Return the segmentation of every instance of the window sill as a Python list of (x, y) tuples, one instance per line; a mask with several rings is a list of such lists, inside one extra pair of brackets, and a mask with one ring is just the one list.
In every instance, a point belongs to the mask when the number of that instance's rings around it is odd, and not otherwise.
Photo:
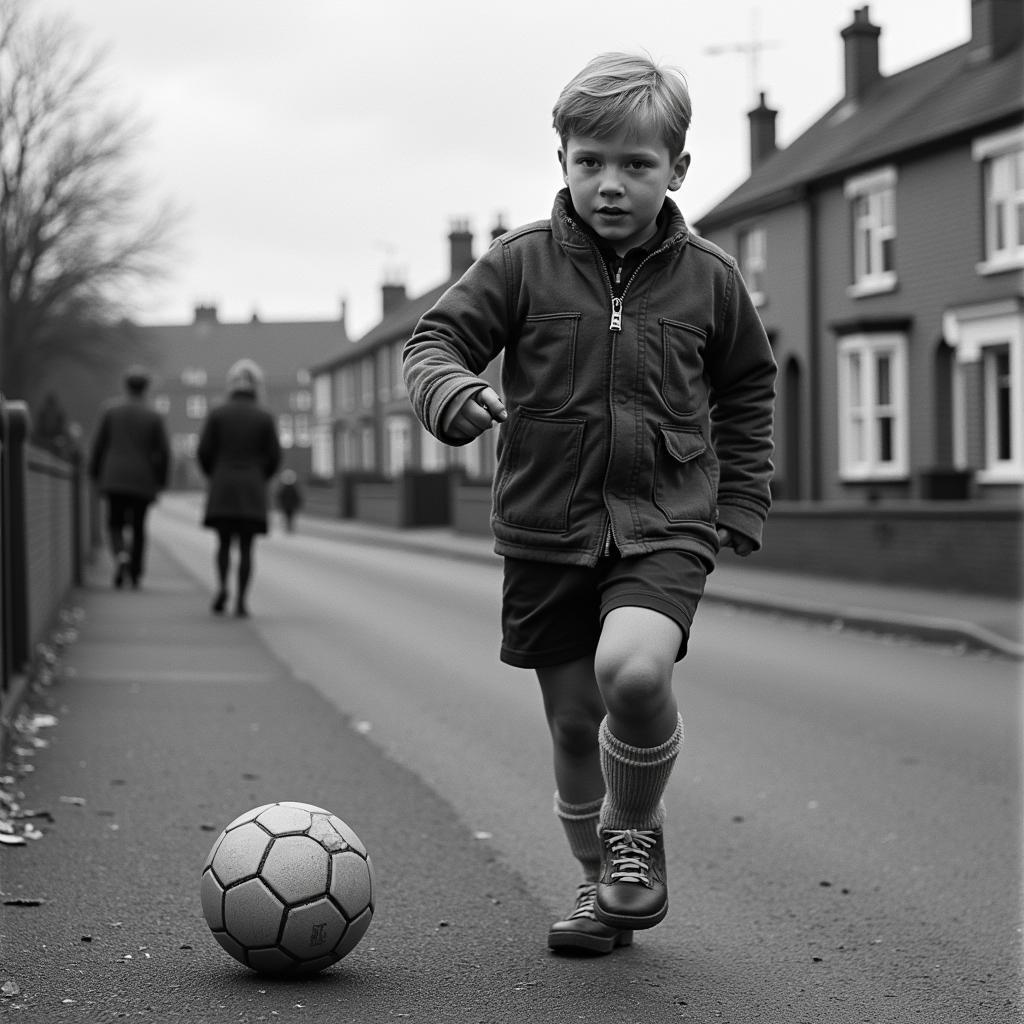
[(895, 272), (876, 277), (863, 279), (847, 287), (847, 295), (852, 298), (862, 298), (894, 291), (897, 286), (897, 278)]
[(878, 468), (858, 470), (841, 470), (839, 476), (840, 482), (854, 484), (904, 482), (909, 480), (909, 475), (906, 469), (899, 467), (894, 468)]
[(983, 277), (1016, 270), (1024, 269), (1024, 251), (1017, 253), (992, 257), (976, 264), (976, 272)]
[(1009, 467), (990, 470), (979, 470), (976, 475), (976, 480), (979, 485), (1017, 485), (1024, 484), (1024, 468)]

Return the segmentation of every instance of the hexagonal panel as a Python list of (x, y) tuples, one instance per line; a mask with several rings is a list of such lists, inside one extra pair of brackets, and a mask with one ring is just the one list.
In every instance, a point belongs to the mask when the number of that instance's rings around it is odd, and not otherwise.
[(345, 956), (356, 946), (368, 929), (372, 919), (372, 910), (368, 909), (354, 920), (350, 922), (342, 939), (335, 951), (336, 957), (340, 959)]
[(329, 855), (320, 844), (305, 835), (276, 838), (260, 872), (260, 877), (288, 904), (304, 902), (326, 892), (330, 867)]
[(252, 821), (262, 812), (273, 805), (271, 804), (264, 804), (249, 810), (240, 815), (233, 820), (226, 826), (225, 831), (229, 831), (234, 828), (245, 822)]
[(287, 951), (301, 960), (312, 960), (329, 954), (337, 946), (346, 929), (346, 921), (335, 905), (325, 898), (291, 910), (287, 914), (280, 945)]
[(342, 909), (349, 921), (361, 914), (371, 902), (372, 894), (372, 884), (371, 869), (367, 861), (351, 850), (333, 854), (331, 858), (331, 876), (329, 893)]
[(248, 966), (245, 949), (227, 933), (222, 931), (212, 933), (217, 942), (235, 959), (242, 964)]
[(271, 840), (263, 830), (252, 821), (236, 828), (225, 835), (214, 856), (211, 865), (221, 883), (226, 887), (237, 881), (250, 877), (256, 873)]
[(326, 812), (322, 814), (314, 814), (312, 823), (306, 834), (317, 841), (330, 852), (339, 852), (348, 848), (348, 843), (332, 824), (332, 815)]
[(226, 891), (224, 902), (224, 920), (226, 930), (240, 943), (249, 949), (275, 944), (280, 930), (285, 908), (273, 893), (258, 879), (252, 879)]
[(224, 928), (223, 911), (223, 890), (210, 870), (205, 870), (202, 876), (200, 896), (203, 914), (211, 930), (219, 930)]
[(275, 804), (263, 811), (258, 817), (259, 823), (275, 835), (295, 834), (304, 832), (311, 824), (311, 812), (304, 807), (296, 804)]
[(333, 826), (347, 843), (351, 847), (363, 856), (367, 854), (366, 848), (353, 829), (337, 816), (332, 814), (330, 820)]
[(297, 966), (295, 961), (284, 952), (276, 947), (269, 947), (249, 951), (248, 958), (248, 966), (261, 973), (271, 975), (287, 974), (293, 972)]

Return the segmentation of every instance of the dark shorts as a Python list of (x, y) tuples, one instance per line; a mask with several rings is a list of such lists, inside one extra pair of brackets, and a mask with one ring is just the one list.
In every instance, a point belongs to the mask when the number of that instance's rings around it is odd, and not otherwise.
[(691, 624), (706, 582), (707, 568), (698, 556), (678, 550), (665, 550), (626, 559), (614, 555), (603, 559), (593, 568), (509, 558), (504, 563), (501, 661), (522, 668), (550, 667), (595, 654), (603, 621), (610, 610), (617, 607), (641, 607), (658, 611), (676, 622), (684, 633), (676, 661), (685, 656)]

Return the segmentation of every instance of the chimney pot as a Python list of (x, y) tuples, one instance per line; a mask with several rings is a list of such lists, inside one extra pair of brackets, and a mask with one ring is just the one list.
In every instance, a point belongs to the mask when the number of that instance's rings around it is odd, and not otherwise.
[(971, 0), (971, 57), (975, 60), (995, 60), (1019, 46), (1024, 35), (1024, 4), (1019, 0)]
[(750, 138), (750, 167), (752, 171), (777, 150), (776, 133), (776, 119), (778, 111), (767, 106), (763, 90), (760, 94), (759, 105), (748, 113)]
[(844, 43), (845, 85), (845, 97), (847, 101), (856, 101), (862, 98), (865, 93), (881, 76), (879, 66), (879, 37), (882, 30), (870, 21), (868, 4), (854, 11), (854, 22), (840, 32)]
[(448, 237), (450, 244), (450, 273), (452, 278), (460, 277), (473, 264), (474, 260), (472, 249), (473, 236), (469, 229), (469, 223), (467, 219), (457, 218), (452, 220), (451, 227)]

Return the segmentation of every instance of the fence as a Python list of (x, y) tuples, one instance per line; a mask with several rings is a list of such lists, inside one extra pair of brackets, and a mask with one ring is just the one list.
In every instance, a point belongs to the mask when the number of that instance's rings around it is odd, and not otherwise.
[(89, 548), (88, 489), (83, 485), (81, 461), (77, 455), (65, 458), (29, 443), (30, 418), (24, 402), (0, 399), (0, 749), (9, 724), (21, 700), (33, 652), (50, 627), (72, 588), (81, 583), (84, 559)]

